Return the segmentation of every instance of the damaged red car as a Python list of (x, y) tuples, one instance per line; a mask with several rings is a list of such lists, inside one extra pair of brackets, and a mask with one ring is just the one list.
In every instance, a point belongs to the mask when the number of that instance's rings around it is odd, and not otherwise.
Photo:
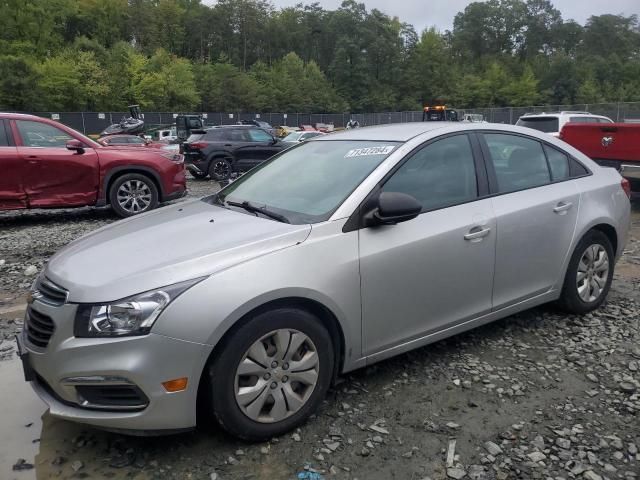
[(177, 153), (156, 149), (129, 148), (104, 146), (68, 127), (52, 120), (31, 115), (0, 113), (0, 210), (8, 210), (32, 208), (64, 208), (88, 206), (110, 206), (120, 217), (127, 217), (153, 209), (160, 203), (178, 198), (186, 194), (186, 180), (183, 156)]

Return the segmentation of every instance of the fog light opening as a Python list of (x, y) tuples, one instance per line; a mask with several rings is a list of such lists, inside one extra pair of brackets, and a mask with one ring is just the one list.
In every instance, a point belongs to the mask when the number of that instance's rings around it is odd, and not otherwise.
[(186, 390), (188, 382), (188, 378), (186, 377), (171, 380), (161, 383), (167, 392), (172, 393), (178, 392)]

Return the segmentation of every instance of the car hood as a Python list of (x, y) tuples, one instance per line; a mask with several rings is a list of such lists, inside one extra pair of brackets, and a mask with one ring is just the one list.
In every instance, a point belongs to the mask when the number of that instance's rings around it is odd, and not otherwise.
[(156, 288), (212, 274), (242, 262), (303, 242), (311, 230), (311, 225), (291, 225), (216, 206), (199, 200), (166, 207), (103, 227), (69, 244), (50, 259), (44, 274), (52, 281), (69, 290), (69, 302), (87, 303), (112, 301)]

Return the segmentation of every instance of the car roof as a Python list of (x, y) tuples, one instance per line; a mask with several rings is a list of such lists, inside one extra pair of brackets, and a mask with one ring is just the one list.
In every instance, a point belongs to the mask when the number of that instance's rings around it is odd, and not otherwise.
[(210, 127), (209, 129), (215, 129), (234, 128), (244, 128), (242, 129), (260, 128), (262, 128), (258, 126), (253, 124), (235, 124), (231, 125), (218, 125)]
[(48, 120), (48, 118), (30, 114), (19, 113), (5, 112), (0, 112), (0, 118), (11, 118), (13, 117), (27, 119), (43, 119)]
[(464, 125), (457, 122), (414, 122), (412, 123), (392, 124), (351, 129), (335, 132), (330, 135), (326, 135), (313, 141), (353, 140), (385, 141), (392, 141), (405, 142), (417, 136), (427, 132), (455, 125)]
[(609, 118), (602, 115), (594, 114), (588, 112), (580, 111), (563, 111), (559, 112), (552, 112), (530, 113), (521, 116), (520, 118), (531, 118), (550, 117), (571, 116), (575, 116), (605, 118)]

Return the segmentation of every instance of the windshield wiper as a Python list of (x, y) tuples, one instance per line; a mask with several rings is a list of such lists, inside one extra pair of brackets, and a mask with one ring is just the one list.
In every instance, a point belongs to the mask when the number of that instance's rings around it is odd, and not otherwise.
[(289, 224), (291, 223), (288, 218), (278, 213), (267, 210), (266, 208), (254, 205), (247, 201), (239, 202), (230, 201), (226, 201), (226, 205), (242, 208), (249, 212), (258, 213), (278, 221)]

